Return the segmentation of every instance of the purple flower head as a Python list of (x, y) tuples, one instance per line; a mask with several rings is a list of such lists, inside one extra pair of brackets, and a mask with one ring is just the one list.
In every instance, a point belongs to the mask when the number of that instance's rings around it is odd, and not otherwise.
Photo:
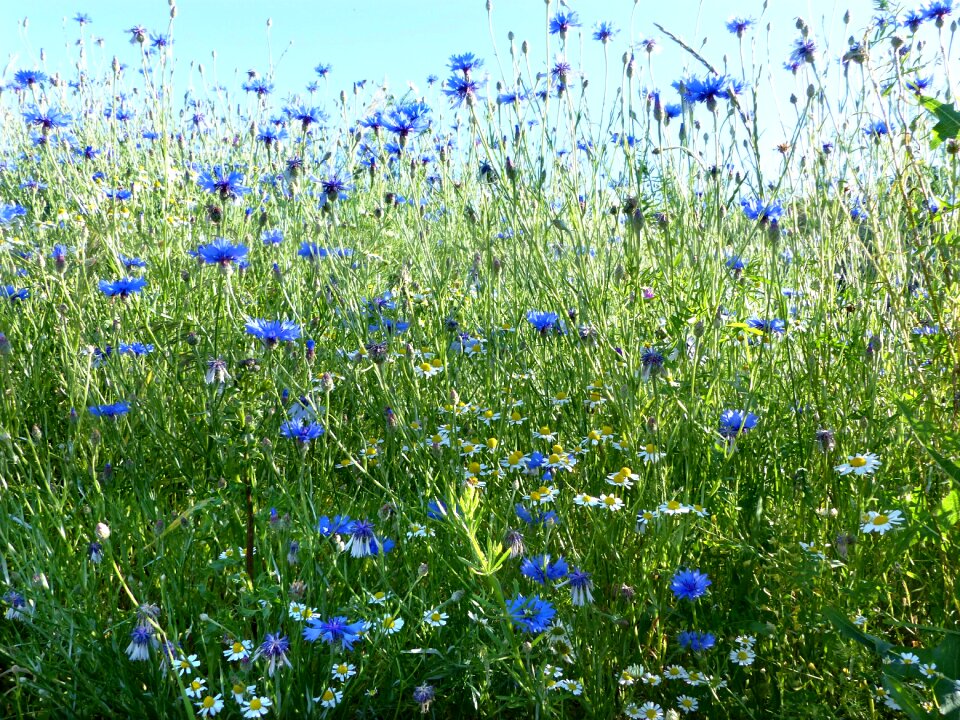
[(273, 634), (267, 633), (264, 641), (259, 647), (253, 658), (254, 661), (261, 656), (269, 660), (268, 671), (268, 675), (272, 676), (278, 666), (286, 665), (288, 668), (292, 666), (286, 654), (290, 647), (290, 642), (288, 636), (283, 636), (278, 632)]
[(373, 523), (367, 520), (356, 520), (348, 530), (350, 537), (346, 546), (350, 548), (352, 557), (364, 557), (374, 554), (375, 544), (376, 540)]

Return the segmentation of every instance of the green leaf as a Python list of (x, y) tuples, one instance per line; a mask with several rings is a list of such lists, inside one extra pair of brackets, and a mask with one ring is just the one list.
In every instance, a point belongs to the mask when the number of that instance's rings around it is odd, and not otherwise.
[(960, 523), (960, 491), (954, 489), (943, 499), (940, 505), (939, 520), (949, 528)]
[(954, 104), (948, 105), (930, 97), (920, 97), (920, 104), (934, 116), (938, 122), (933, 128), (933, 136), (930, 147), (935, 148), (945, 140), (956, 138), (960, 132), (960, 112), (954, 109)]
[(933, 716), (922, 710), (912, 695), (899, 680), (885, 674), (883, 683), (885, 688), (900, 707), (905, 714), (913, 720), (928, 720)]
[(893, 645), (881, 639), (863, 632), (841, 613), (830, 607), (824, 609), (823, 614), (842, 636), (848, 639), (853, 640), (876, 652), (882, 657), (889, 652)]

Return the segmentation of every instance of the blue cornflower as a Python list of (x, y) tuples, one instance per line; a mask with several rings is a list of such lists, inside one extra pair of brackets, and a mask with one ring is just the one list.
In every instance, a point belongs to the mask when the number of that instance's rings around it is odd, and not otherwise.
[(308, 626), (302, 630), (303, 638), (310, 642), (321, 640), (331, 645), (339, 642), (343, 650), (352, 650), (354, 643), (362, 639), (362, 634), (368, 629), (365, 621), (350, 623), (346, 616), (337, 616), (325, 621), (315, 617), (308, 619)]
[(142, 268), (146, 267), (146, 262), (140, 258), (130, 257), (120, 254), (119, 257), (120, 264), (124, 266), (128, 271), (134, 268)]
[(396, 544), (392, 539), (375, 536), (372, 544), (371, 555), (375, 556), (379, 554), (385, 555), (390, 553)]
[(276, 129), (268, 127), (260, 131), (257, 136), (257, 140), (265, 145), (269, 148), (275, 144), (287, 139), (288, 139), (288, 134), (285, 128)]
[(463, 76), (453, 75), (446, 82), (446, 86), (443, 92), (451, 101), (454, 106), (458, 107), (465, 103), (470, 107), (477, 101), (479, 86), (477, 82), (468, 76)]
[(725, 262), (725, 266), (729, 269), (735, 272), (741, 272), (746, 268), (748, 261), (737, 255), (731, 255)]
[(582, 606), (593, 603), (593, 599), (591, 591), (593, 587), (590, 573), (578, 568), (571, 569), (567, 583), (571, 591), (572, 603), (575, 606)]
[(743, 410), (726, 409), (720, 415), (719, 428), (720, 434), (726, 437), (733, 437), (746, 432), (754, 428), (759, 420), (758, 416), (750, 412)]
[(101, 280), (98, 285), (99, 290), (109, 297), (115, 297), (126, 298), (133, 294), (140, 293), (147, 283), (147, 280), (143, 278), (126, 277), (113, 281)]
[(921, 95), (932, 85), (933, 79), (929, 77), (918, 77), (913, 80), (909, 80), (905, 84), (908, 89), (917, 95)]
[(518, 104), (526, 100), (526, 94), (519, 90), (507, 90), (497, 95), (497, 105), (507, 105)]
[(269, 660), (268, 671), (269, 676), (273, 675), (278, 665), (284, 664), (288, 667), (293, 667), (286, 655), (290, 647), (290, 642), (288, 636), (283, 636), (279, 632), (272, 634), (267, 632), (265, 639), (256, 652), (253, 658), (254, 661), (261, 656)]
[(330, 537), (331, 535), (344, 534), (349, 533), (354, 523), (348, 515), (335, 515), (332, 519), (325, 515), (320, 517), (318, 524), (318, 532), (325, 537)]
[(212, 243), (199, 246), (196, 252), (198, 257), (208, 264), (218, 264), (223, 269), (229, 269), (233, 263), (242, 263), (247, 259), (248, 249), (246, 245), (234, 245), (228, 239), (217, 237)]
[(448, 510), (446, 503), (438, 499), (433, 499), (428, 502), (427, 507), (427, 518), (434, 520), (444, 520), (451, 514), (455, 514), (458, 508), (456, 508), (452, 511)]
[(280, 342), (288, 342), (298, 339), (301, 334), (301, 330), (295, 323), (285, 320), (273, 320), (256, 319), (248, 321), (245, 325), (246, 332), (263, 341), (267, 347), (272, 348)]
[(614, 27), (612, 23), (606, 21), (602, 21), (597, 23), (594, 27), (592, 37), (595, 40), (607, 45), (619, 31)]
[(746, 30), (755, 24), (755, 20), (753, 18), (733, 17), (726, 22), (726, 27), (729, 32), (735, 34), (739, 37), (742, 37)]
[(252, 78), (242, 85), (242, 88), (247, 92), (253, 93), (262, 98), (272, 93), (274, 86), (273, 84), (261, 78)]
[(6, 225), (13, 221), (15, 218), (26, 215), (26, 210), (24, 207), (17, 204), (12, 204), (8, 205), (0, 205), (0, 225)]
[(570, 11), (559, 11), (549, 22), (549, 32), (552, 34), (558, 34), (564, 39), (571, 28), (580, 27), (580, 22), (576, 12)]
[(90, 15), (83, 13), (78, 13), (74, 16), (73, 20), (82, 26), (88, 24), (92, 22)]
[(776, 224), (782, 216), (784, 211), (782, 204), (775, 200), (765, 205), (759, 198), (755, 198), (749, 201), (743, 199), (740, 204), (746, 217), (751, 220), (758, 221), (764, 224), (768, 223), (772, 224)]
[(702, 596), (706, 593), (707, 589), (712, 583), (708, 576), (698, 570), (679, 570), (674, 576), (670, 584), (670, 588), (676, 599), (694, 600)]
[(120, 343), (116, 351), (121, 355), (131, 355), (138, 357), (152, 353), (155, 349), (154, 344), (146, 344), (139, 342), (132, 343)]
[(264, 245), (277, 245), (283, 242), (284, 236), (283, 231), (279, 229), (271, 229), (263, 231), (261, 238)]
[(862, 130), (864, 134), (878, 141), (880, 137), (888, 134), (888, 127), (885, 121), (881, 120), (873, 120)]
[(663, 106), (663, 110), (664, 114), (667, 119), (673, 119), (680, 116), (682, 111), (682, 106), (679, 104), (673, 103), (669, 103)]
[(393, 300), (392, 291), (387, 290), (366, 303), (368, 311), (372, 314), (376, 314), (385, 310), (391, 310), (396, 309), (396, 302)]
[(816, 57), (816, 53), (817, 47), (815, 41), (809, 37), (805, 38), (801, 37), (794, 42), (794, 48), (789, 57), (789, 62), (798, 67), (805, 63), (814, 64)]
[(321, 78), (326, 78), (332, 70), (332, 65), (320, 63), (314, 69), (315, 73)]
[(352, 557), (362, 557), (374, 554), (374, 550), (375, 536), (373, 523), (367, 520), (356, 520), (348, 530), (350, 537), (346, 546), (350, 548)]
[(715, 646), (716, 642), (716, 637), (710, 632), (684, 631), (678, 635), (678, 641), (681, 647), (685, 649), (690, 649), (698, 653), (708, 650)]
[(671, 84), (680, 94), (683, 99), (689, 103), (704, 103), (710, 111), (715, 110), (719, 99), (724, 99), (737, 95), (742, 92), (745, 86), (743, 82), (732, 78), (728, 75), (721, 75), (711, 74), (702, 79), (691, 76), (675, 82)]
[(917, 32), (925, 19), (926, 19), (923, 10), (908, 10), (905, 14), (902, 22), (902, 26), (907, 27), (913, 32)]
[(526, 315), (527, 320), (541, 335), (545, 335), (557, 328), (559, 321), (559, 317), (557, 313), (545, 311), (529, 310)]
[(642, 377), (644, 381), (648, 380), (651, 376), (657, 376), (662, 369), (665, 359), (662, 353), (653, 347), (648, 347), (643, 350), (641, 354), (641, 361)]
[(327, 116), (319, 108), (300, 104), (302, 105), (286, 108), (284, 111), (290, 120), (300, 122), (301, 126), (303, 132), (307, 132), (312, 125), (320, 125), (327, 120)]
[(160, 50), (169, 46), (172, 42), (168, 36), (163, 34), (151, 33), (150, 36), (151, 47), (156, 50)]
[(29, 289), (24, 288), (18, 289), (12, 285), (8, 285), (4, 286), (0, 286), (0, 296), (3, 296), (7, 298), (12, 302), (26, 300), (30, 295)]
[(299, 441), (302, 445), (306, 445), (311, 441), (320, 437), (325, 433), (325, 429), (321, 425), (312, 422), (286, 421), (281, 424), (280, 432), (281, 436)]
[(524, 632), (538, 634), (545, 631), (556, 614), (555, 608), (547, 600), (541, 600), (539, 596), (526, 598), (521, 594), (507, 602), (507, 612), (513, 625)]
[(35, 70), (20, 70), (15, 73), (14, 80), (18, 85), (30, 87), (36, 85), (42, 86), (49, 81), (48, 76), (43, 72)]
[(782, 334), (785, 330), (785, 324), (783, 320), (778, 318), (764, 319), (754, 316), (746, 321), (747, 326), (765, 333), (771, 333)]
[(126, 650), (127, 655), (131, 661), (145, 661), (149, 660), (149, 650), (151, 646), (155, 644), (154, 633), (153, 628), (148, 625), (138, 625), (130, 632), (131, 641)]
[(456, 54), (451, 56), (449, 62), (449, 69), (454, 72), (461, 72), (468, 77), (473, 71), (478, 69), (483, 66), (484, 61), (473, 54), (468, 52), (463, 54)]
[(541, 584), (545, 584), (549, 581), (555, 581), (564, 578), (568, 572), (568, 565), (562, 556), (552, 563), (550, 561), (550, 554), (523, 558), (520, 567), (521, 574)]
[(353, 185), (344, 180), (338, 173), (333, 173), (321, 181), (321, 188), (328, 199), (332, 200), (343, 199), (348, 191), (353, 189)]
[(97, 564), (101, 562), (103, 558), (103, 548), (101, 543), (95, 541), (90, 543), (87, 548), (88, 556), (91, 562)]
[(98, 417), (115, 418), (127, 414), (130, 409), (130, 404), (125, 401), (120, 401), (110, 404), (89, 406), (88, 410), (92, 416)]
[(201, 173), (197, 181), (199, 186), (209, 193), (218, 193), (222, 199), (235, 198), (250, 192), (250, 188), (242, 185), (243, 176), (240, 172), (234, 171), (227, 172), (222, 166), (217, 165), (212, 170)]
[(428, 117), (430, 110), (425, 103), (413, 101), (392, 108), (383, 119), (383, 127), (403, 139), (411, 135), (418, 135), (430, 129), (430, 121)]
[(927, 5), (923, 10), (923, 19), (934, 21), (937, 27), (941, 27), (944, 23), (944, 18), (953, 12), (952, 0), (935, 0)]
[(39, 110), (36, 106), (33, 106), (21, 114), (28, 124), (38, 126), (45, 132), (53, 129), (66, 127), (70, 125), (73, 117), (54, 108), (49, 108), (44, 111)]

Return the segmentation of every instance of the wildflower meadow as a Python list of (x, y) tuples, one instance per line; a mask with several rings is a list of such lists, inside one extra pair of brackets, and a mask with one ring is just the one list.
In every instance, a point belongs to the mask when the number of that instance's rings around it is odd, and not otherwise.
[[(238, 82), (173, 92), (179, 13), (171, 0), (169, 24), (102, 38), (107, 65), (22, 62), (7, 69), (0, 89), (0, 717), (875, 718), (960, 718), (960, 276), (960, 111), (956, 109), (958, 8), (948, 0), (907, 7), (877, 1), (874, 14), (839, 18), (849, 39), (840, 47), (822, 42), (811, 17), (769, 30), (759, 1), (709, 33), (728, 37), (740, 51), (720, 57), (682, 37), (684, 28), (651, 27), (625, 3), (623, 17), (595, 17), (590, 4), (545, 3), (537, 53), (490, 15), (493, 41), (435, 61), (437, 74), (408, 87), (339, 80), (340, 67), (284, 68), (300, 91), (283, 97), (273, 67), (253, 68)], [(67, 23), (80, 48), (92, 47), (95, 19), (81, 12)], [(658, 65), (657, 46), (678, 49), (685, 66)], [(581, 66), (587, 56), (606, 70), (588, 75)]]

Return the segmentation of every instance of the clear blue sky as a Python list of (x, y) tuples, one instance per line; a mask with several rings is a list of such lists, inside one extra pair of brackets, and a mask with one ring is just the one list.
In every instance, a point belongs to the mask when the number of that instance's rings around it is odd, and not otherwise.
[[(484, 0), (270, 0), (180, 0), (174, 30), (178, 92), (200, 83), (195, 71), (191, 77), (189, 64), (192, 59), (212, 70), (211, 51), (217, 50), (217, 82), (237, 90), (248, 67), (266, 73), (272, 48), (277, 96), (303, 91), (319, 62), (333, 65), (326, 89), (322, 84), (315, 101), (322, 106), (360, 78), (378, 84), (388, 79), (391, 89), (402, 93), (410, 80), (423, 90), (427, 75), (446, 76), (445, 61), (451, 54), (469, 51), (487, 59), (486, 70), (498, 78)], [(654, 21), (683, 38), (720, 68), (725, 52), (736, 65), (737, 41), (723, 26), (732, 14), (764, 18), (756, 32), (757, 58), (767, 56), (767, 22), (772, 24), (770, 57), (777, 62), (774, 78), (782, 78), (785, 96), (792, 88), (788, 73), (779, 68), (796, 33), (793, 21), (798, 14), (808, 21), (820, 41), (829, 40), (835, 58), (851, 30), (863, 27), (873, 14), (870, 0), (771, 0), (764, 14), (762, 0), (655, 0), (584, 0), (569, 3), (583, 22), (582, 64), (595, 86), (602, 82), (602, 47), (590, 38), (590, 27), (598, 20), (611, 20), (621, 31), (610, 47), (611, 68), (618, 77), (621, 54), (630, 43), (649, 36), (661, 38), (663, 51), (655, 60), (656, 83), (665, 91), (691, 60), (654, 28)], [(88, 41), (88, 64), (92, 72), (107, 68), (114, 55), (137, 68), (140, 52), (129, 44), (127, 29), (140, 24), (157, 33), (166, 32), (169, 10), (166, 0), (44, 0), (33, 13), (31, 4), (9, 0), (0, 3), (0, 52), (5, 53), (6, 82), (15, 69), (40, 67), (40, 50), (46, 52), (45, 70), (70, 76), (71, 57), (75, 62), (80, 28), (71, 18), (81, 11), (93, 19), (84, 29), (86, 35), (105, 39), (103, 49)], [(530, 41), (532, 66), (544, 58), (545, 6), (543, 0), (493, 0), (494, 37), (504, 62), (508, 62), (507, 31)], [(841, 15), (849, 8), (854, 19), (845, 31)], [(579, 41), (571, 54), (574, 66), (581, 62)], [(267, 18), (273, 19), (268, 43)], [(30, 18), (26, 31), (22, 29), (23, 18)], [(561, 8), (553, 1), (551, 13)]]

